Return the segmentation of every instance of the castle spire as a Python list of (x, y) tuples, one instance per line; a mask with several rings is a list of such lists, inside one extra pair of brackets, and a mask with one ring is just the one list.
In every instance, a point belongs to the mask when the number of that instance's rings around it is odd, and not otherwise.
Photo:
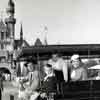
[(11, 47), (13, 51), (14, 50), (14, 46), (15, 32), (15, 28), (16, 20), (14, 16), (15, 10), (15, 5), (13, 1), (14, 0), (9, 0), (8, 2), (8, 6), (6, 10), (7, 14), (7, 19), (6, 17), (5, 22), (8, 28), (9, 32), (10, 44), (9, 43), (10, 47), (10, 49)]
[(20, 33), (20, 41), (23, 41), (23, 29), (22, 24), (21, 22)]

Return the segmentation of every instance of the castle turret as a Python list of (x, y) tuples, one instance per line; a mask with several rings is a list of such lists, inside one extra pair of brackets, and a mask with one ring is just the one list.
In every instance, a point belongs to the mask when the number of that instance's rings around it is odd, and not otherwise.
[(22, 25), (21, 23), (20, 34), (20, 39), (22, 45), (23, 39), (23, 30)]
[(7, 10), (6, 8), (7, 16), (8, 16), (5, 20), (5, 22), (9, 30), (9, 31), (8, 35), (9, 33), (10, 45), (10, 49), (13, 50), (14, 50), (14, 46), (15, 32), (15, 27), (16, 19), (14, 18), (15, 8), (14, 2), (11, 0), (9, 0)]
[(9, 0), (7, 9), (7, 13), (12, 16), (13, 14), (14, 16), (15, 10), (15, 6), (13, 1), (11, 0)]

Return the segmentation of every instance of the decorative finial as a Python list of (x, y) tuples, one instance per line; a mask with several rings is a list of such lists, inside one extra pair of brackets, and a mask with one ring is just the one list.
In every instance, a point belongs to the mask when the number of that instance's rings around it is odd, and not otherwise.
[(7, 9), (7, 13), (14, 14), (15, 10), (15, 5), (13, 1), (11, 0), (9, 0)]
[(8, 4), (9, 6), (13, 6), (14, 8), (14, 2), (11, 0), (9, 0)]

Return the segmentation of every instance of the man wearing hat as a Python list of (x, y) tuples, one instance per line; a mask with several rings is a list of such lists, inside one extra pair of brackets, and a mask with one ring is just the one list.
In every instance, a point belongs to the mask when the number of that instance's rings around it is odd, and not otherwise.
[(84, 66), (84, 65), (81, 60), (78, 54), (74, 54), (71, 58), (72, 69), (71, 73), (71, 77), (72, 81), (80, 81), (78, 80), (82, 81), (80, 80), (86, 80), (87, 78), (87, 72)]
[(64, 61), (62, 57), (58, 56), (60, 55), (56, 53), (54, 53), (53, 52), (52, 57), (53, 58), (49, 59), (48, 63), (51, 64), (54, 71), (58, 80), (60, 81), (64, 81), (67, 82), (68, 80), (68, 70), (66, 62)]
[(35, 100), (38, 96), (40, 94), (37, 93), (37, 89), (39, 86), (40, 81), (38, 69), (37, 71), (33, 63), (31, 62), (30, 61), (27, 65), (28, 71), (29, 71), (27, 76), (26, 77), (22, 77), (20, 80), (21, 85), (20, 86), (20, 90), (22, 91), (19, 91), (19, 96), (18, 94), (20, 100), (21, 97), (21, 99), (28, 100)]

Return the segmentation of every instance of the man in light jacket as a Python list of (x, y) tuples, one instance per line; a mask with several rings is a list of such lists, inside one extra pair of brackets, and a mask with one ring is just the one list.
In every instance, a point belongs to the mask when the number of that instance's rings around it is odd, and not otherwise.
[(52, 54), (52, 58), (50, 59), (49, 59), (48, 63), (51, 64), (54, 71), (57, 79), (58, 85), (57, 84), (58, 93), (61, 93), (62, 89), (61, 91), (62, 87), (62, 82), (65, 82), (63, 81), (67, 82), (68, 80), (68, 67), (66, 63), (62, 57), (60, 57), (57, 53), (53, 53), (55, 54)]

